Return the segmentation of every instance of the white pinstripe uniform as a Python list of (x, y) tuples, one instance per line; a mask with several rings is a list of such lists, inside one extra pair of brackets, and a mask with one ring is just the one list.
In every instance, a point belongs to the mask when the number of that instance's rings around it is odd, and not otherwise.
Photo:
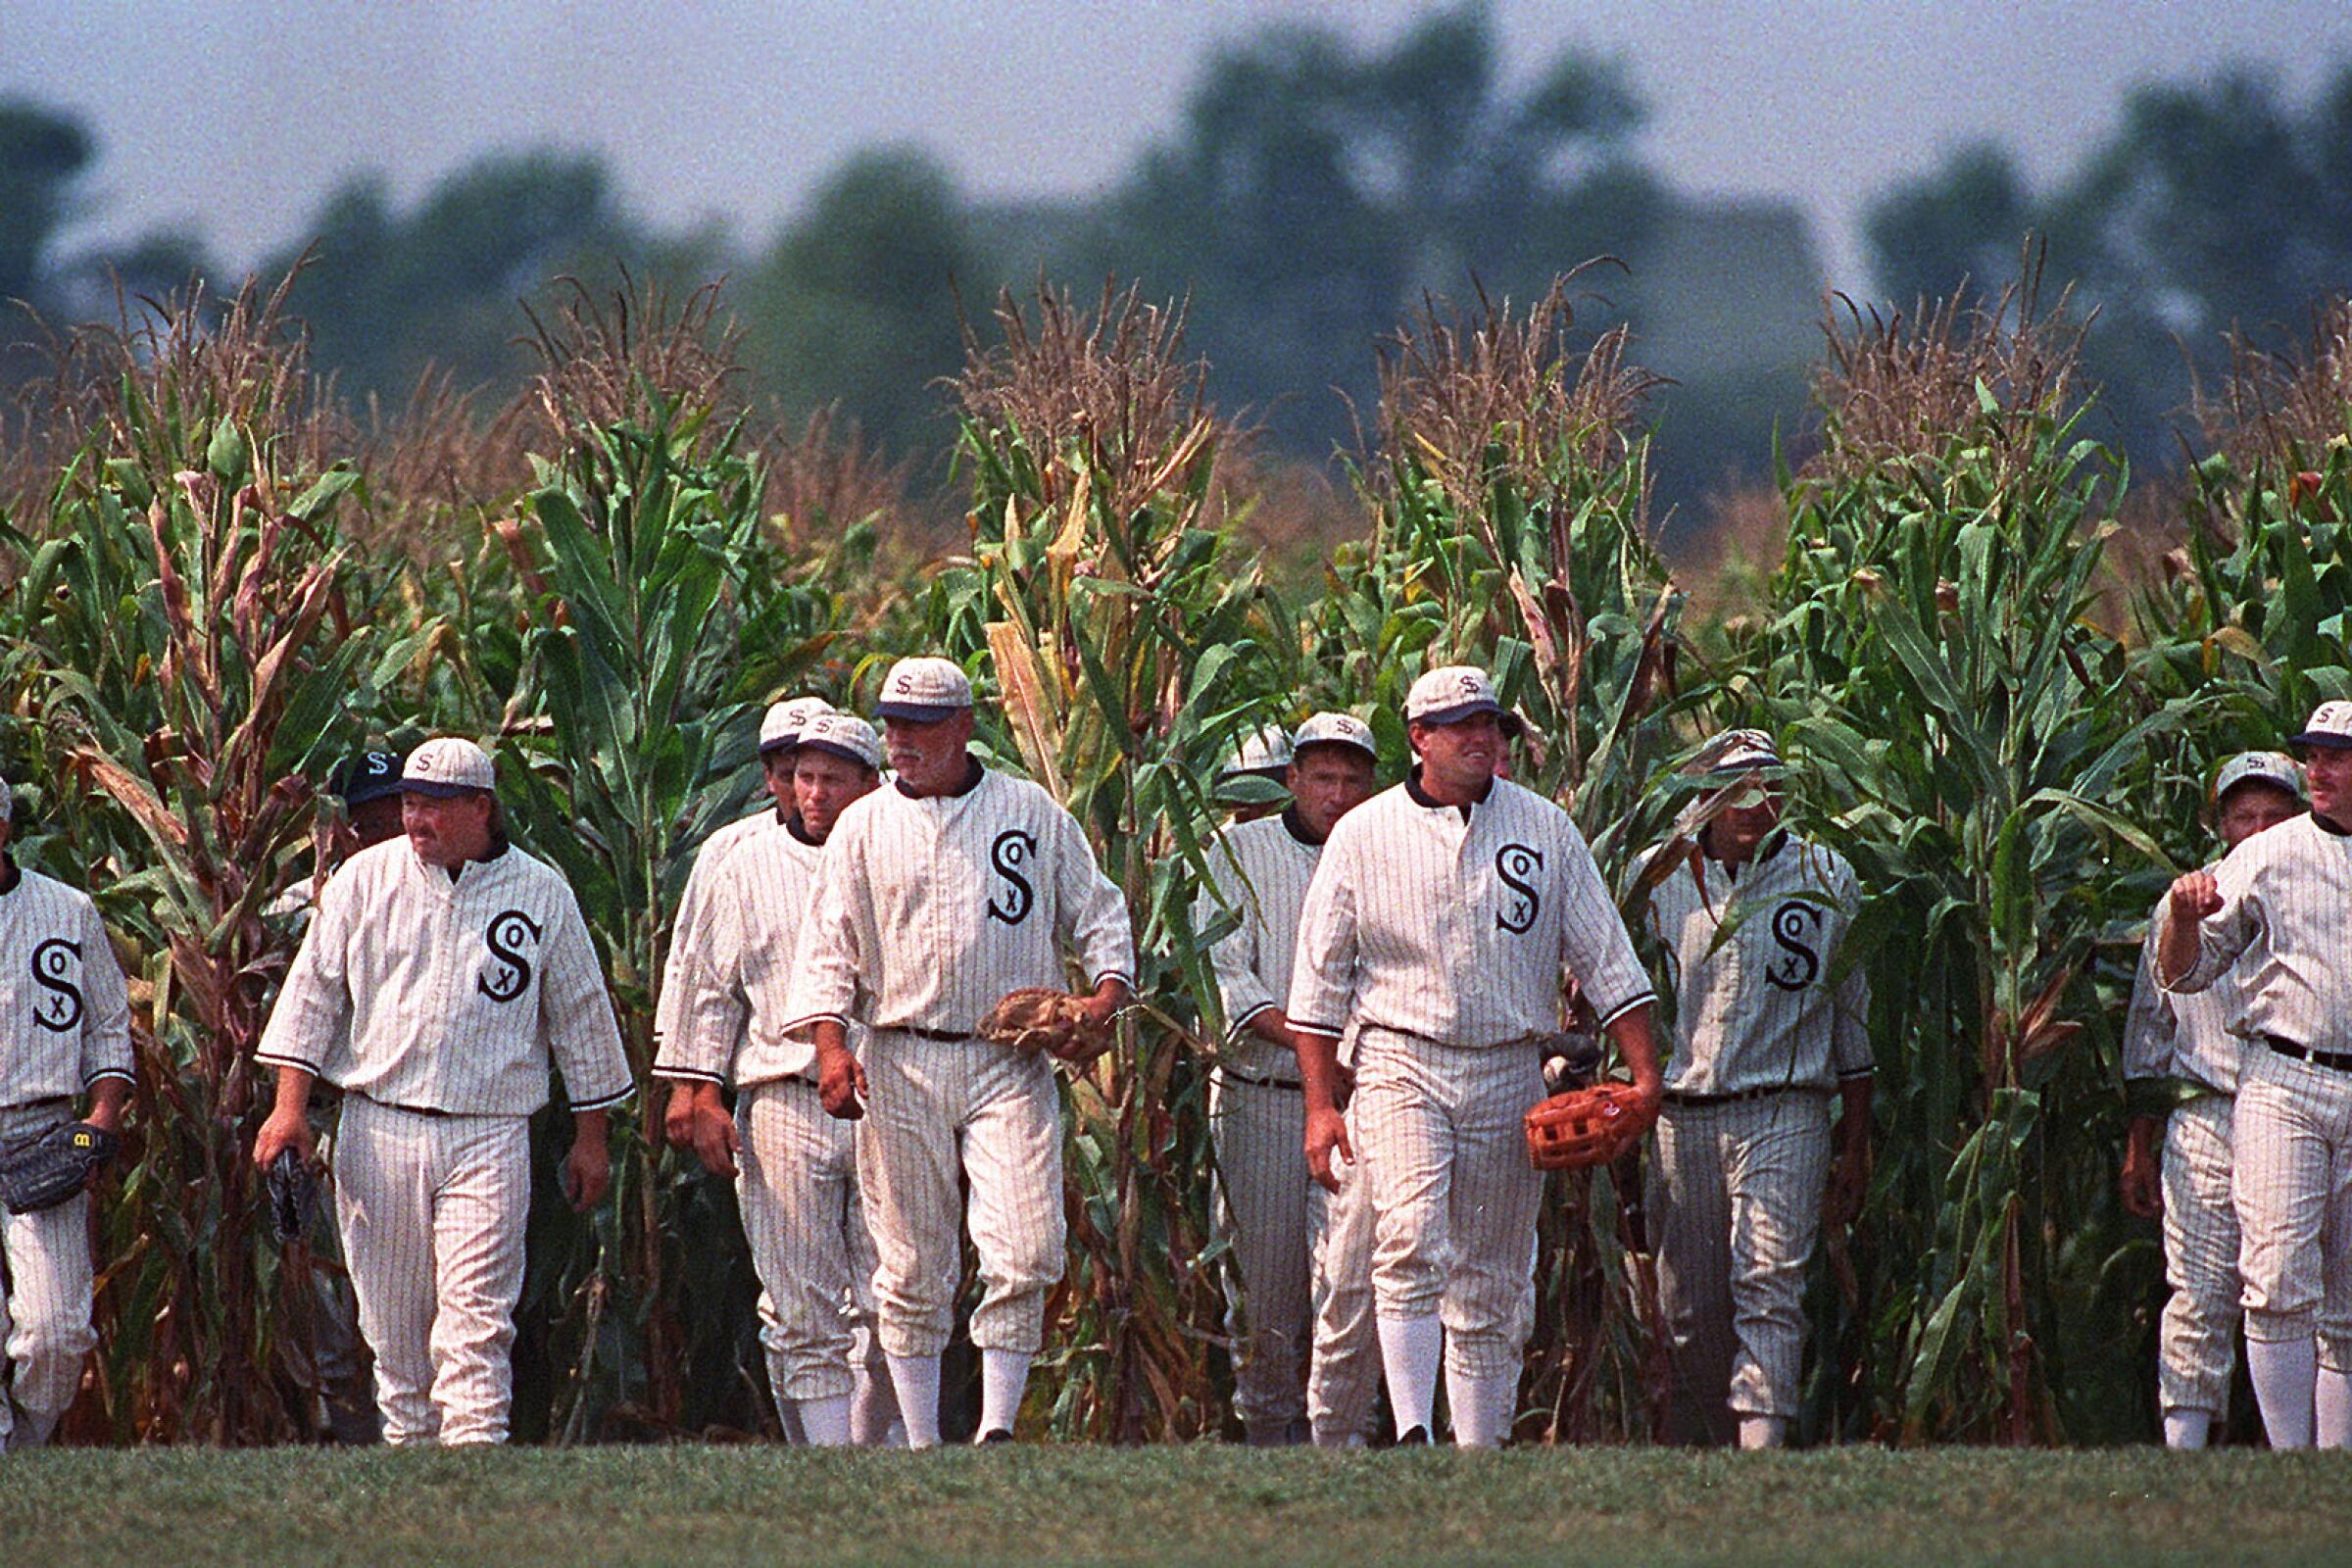
[[(731, 849), (775, 820), (772, 806), (726, 824), (710, 834), (696, 852), (672, 925), (657, 1000), (654, 1029), (658, 1054), (663, 1045), (683, 1030), (688, 1006), (698, 985), (693, 967), (698, 955), (707, 952), (711, 881)], [(822, 699), (806, 695), (773, 705), (764, 713), (760, 733), (761, 755), (771, 750), (795, 745), (808, 718), (834, 710)]]
[[(1456, 1429), (1506, 1434), (1533, 1312), (1536, 1222), (1544, 1182), (1527, 1157), (1522, 1117), (1545, 1093), (1533, 1036), (1558, 1029), (1563, 974), (1574, 974), (1605, 1023), (1650, 1001), (1652, 993), (1587, 845), (1564, 810), (1520, 786), (1496, 777), (1484, 800), (1466, 810), (1440, 805), (1409, 780), (1350, 811), (1335, 828), (1306, 897), (1287, 1011), (1295, 1029), (1337, 1039), (1351, 1021), (1360, 1028), (1353, 1116), (1377, 1219), (1373, 1282), (1392, 1396), (1402, 1410), (1426, 1403), (1426, 1395), (1399, 1389), (1399, 1345), (1430, 1332), (1441, 1318)], [(1490, 1407), (1465, 1415), (1468, 1399)]]
[(571, 890), (554, 868), (512, 847), (450, 877), (400, 838), (359, 853), (329, 882), (264, 1032), (258, 1059), (318, 1074), (345, 1091), (334, 1157), (337, 1211), (366, 1337), (376, 1357), (377, 1395), (388, 1444), (503, 1442), (507, 1432), (514, 1305), (521, 1287), (529, 1196), (528, 1116), (548, 1102), (551, 1055), (575, 1113), (624, 1101), (633, 1088), (595, 950)]
[[(19, 870), (9, 858), (0, 867), (0, 1143), (27, 1138), (74, 1117), (74, 1100), (104, 1077), (131, 1081), (133, 1069), (125, 982), (96, 908), (86, 895), (39, 873)], [(5, 1215), (0, 1232), (8, 1283), (0, 1302), (10, 1379), (0, 1397), (0, 1443), (19, 1448), (43, 1443), (77, 1393), (84, 1355), (97, 1343), (91, 1320), (94, 1278), (89, 1234), (90, 1196), (85, 1192), (41, 1212)]]
[(2197, 960), (2170, 991), (2182, 996), (2204, 991), (2237, 967), (2231, 1031), (2246, 1040), (2232, 1128), (2245, 1332), (2274, 1444), (2309, 1439), (2309, 1407), (2283, 1431), (2263, 1377), (2267, 1347), (2316, 1344), (2321, 1376), (2352, 1374), (2352, 838), (2306, 814), (2240, 843), (2214, 872), (2223, 907), (2199, 924)]
[(1220, 1177), (1213, 1215), (1214, 1233), (1232, 1247), (1226, 1326), (1235, 1348), (1236, 1410), (1255, 1440), (1273, 1442), (1307, 1414), (1301, 1361), (1310, 1338), (1314, 1300), (1313, 1254), (1321, 1205), (1312, 1203), (1302, 1143), (1303, 1104), (1296, 1055), (1250, 1031), (1250, 1022), (1288, 999), (1298, 915), (1322, 846), (1302, 836), (1295, 810), (1228, 826), (1209, 855), (1211, 886), (1196, 907), (1196, 925), (1201, 929), (1230, 909), (1240, 922), (1212, 946), (1210, 956), (1230, 1032), (1211, 1081), (1211, 1130)]
[(781, 1404), (841, 1397), (854, 1393), (860, 1374), (888, 1383), (873, 1326), (874, 1253), (858, 1191), (854, 1128), (826, 1113), (817, 1095), (813, 1047), (784, 1030), (792, 959), (822, 848), (798, 823), (771, 811), (759, 831), (742, 838), (710, 881), (710, 909), (683, 1030), (661, 1048), (654, 1075), (733, 1086), (740, 1144), (738, 1191), (744, 1227), (762, 1289), (760, 1310), (772, 1386)]
[(2229, 1031), (2238, 1002), (2235, 970), (2198, 994), (2177, 995), (2164, 991), (2157, 976), (2156, 953), (2163, 912), (2161, 901), (2150, 920), (2126, 1022), (2122, 1055), (2126, 1081), (2177, 1079), (2194, 1094), (2167, 1116), (2161, 1166), (2164, 1244), (2171, 1294), (2162, 1312), (2159, 1346), (2159, 1396), (2164, 1411), (2195, 1410), (2217, 1418), (2227, 1411), (2242, 1288), (2238, 1267), (2241, 1237), (2232, 1195), (2232, 1121), (2245, 1043)]
[[(824, 1020), (870, 1027), (863, 1064), (870, 1092), (857, 1150), (860, 1188), (879, 1261), (875, 1280), (880, 1339), (893, 1360), (937, 1357), (950, 1339), (959, 1270), (960, 1175), (969, 1185), (968, 1224), (984, 1288), (969, 1328), (975, 1348), (1030, 1356), (1041, 1347), (1045, 1298), (1065, 1265), (1058, 1097), (1051, 1062), (975, 1040), (976, 1023), (1009, 990), (1066, 985), (1062, 947), (1071, 944), (1095, 984), (1113, 976), (1132, 985), (1135, 953), (1121, 894), (1102, 873), (1076, 820), (1038, 786), (979, 766), (961, 793), (918, 799), (890, 784), (846, 808), (825, 844), (785, 1011), (795, 1031)], [(917, 1410), (905, 1408), (910, 1439), (929, 1429)]]
[(1834, 967), (1859, 900), (1853, 871), (1837, 853), (1783, 831), (1766, 839), (1746, 867), (1724, 864), (1693, 849), (1652, 892), (1648, 916), (1663, 949), (1676, 1004), (1676, 1027), (1647, 1186), (1674, 1379), (1671, 1427), (1679, 1441), (1732, 1442), (1738, 1417), (1794, 1417), (1805, 1334), (1802, 1301), (1805, 1274), (1817, 1237), (1832, 1152), (1827, 1099), (1839, 1082), (1871, 1075), (1867, 980), (1858, 964), (1834, 985)]
[[(1319, 1447), (1360, 1446), (1371, 1435), (1382, 1369), (1372, 1277), (1377, 1222), (1368, 1176), (1361, 1166), (1335, 1160), (1336, 1195), (1310, 1180), (1307, 1195), (1312, 1270), (1311, 1283), (1312, 1343), (1307, 1383), (1307, 1410), (1312, 1437)], [(1337, 1056), (1342, 1067), (1352, 1072), (1357, 1058), (1353, 1033), (1342, 1038)], [(1350, 1148), (1362, 1149), (1362, 1133), (1352, 1099), (1346, 1112)]]

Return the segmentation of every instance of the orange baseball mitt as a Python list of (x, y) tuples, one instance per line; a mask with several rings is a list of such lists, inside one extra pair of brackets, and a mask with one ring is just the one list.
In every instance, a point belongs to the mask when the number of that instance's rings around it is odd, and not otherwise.
[(1587, 1169), (1611, 1162), (1636, 1145), (1652, 1120), (1630, 1083), (1605, 1082), (1549, 1097), (1525, 1112), (1525, 1128), (1531, 1161), (1539, 1171)]
[(1098, 1023), (1086, 1009), (1084, 998), (1045, 988), (1023, 988), (1004, 996), (981, 1022), (977, 1032), (980, 1038), (1020, 1054), (1042, 1052), (1073, 1064), (1089, 1061), (1109, 1048), (1115, 1035), (1111, 1026)]

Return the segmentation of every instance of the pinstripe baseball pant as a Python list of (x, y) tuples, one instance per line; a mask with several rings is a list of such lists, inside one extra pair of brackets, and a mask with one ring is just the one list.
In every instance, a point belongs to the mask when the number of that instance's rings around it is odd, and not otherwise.
[(825, 1113), (815, 1085), (803, 1077), (757, 1084), (738, 1096), (736, 1114), (740, 1142), (738, 1196), (746, 1237), (761, 1286), (761, 1340), (778, 1399), (802, 1400), (849, 1395), (854, 1389), (853, 1367), (862, 1361), (876, 1378), (888, 1375), (873, 1330), (874, 1249), (866, 1228), (857, 1183), (854, 1126)]
[(1794, 1416), (1805, 1335), (1802, 1301), (1805, 1272), (1817, 1239), (1833, 1135), (1823, 1095), (1802, 1090), (1715, 1104), (1666, 1104), (1658, 1122), (1647, 1189), (1673, 1376), (1669, 1429), (1673, 1441), (1730, 1444), (1738, 1415)]
[(1284, 1426), (1305, 1415), (1304, 1363), (1311, 1326), (1311, 1269), (1306, 1170), (1303, 1148), (1303, 1096), (1298, 1087), (1250, 1083), (1220, 1070), (1211, 1078), (1211, 1136), (1219, 1172), (1211, 1234), (1229, 1245), (1226, 1327), (1235, 1350), (1235, 1411), (1250, 1428)]
[[(27, 1213), (8, 1212), (0, 1224), (0, 1252), (5, 1254), (7, 1286), (0, 1294), (0, 1320), (11, 1376), (0, 1396), (0, 1440), (13, 1448), (43, 1444), (78, 1392), (83, 1359), (97, 1340), (92, 1324), (94, 1274), (89, 1239), (90, 1198), (85, 1192), (48, 1209)], [(61, 1101), (0, 1109), (0, 1140), (21, 1140), (72, 1118), (71, 1105)]]
[(2242, 1234), (2240, 1257), (2246, 1331), (2248, 1338), (2279, 1343), (2317, 1333), (2320, 1365), (2336, 1372), (2352, 1371), (2352, 1074), (2317, 1067), (2256, 1045), (2245, 1053), (2233, 1127), (2235, 1207)]
[(1378, 1318), (1406, 1320), (1438, 1313), (1446, 1329), (1446, 1363), (1451, 1373), (1486, 1380), (1516, 1374), (1532, 1324), (1538, 1213), (1544, 1184), (1528, 1159), (1523, 1123), (1526, 1110), (1544, 1097), (1540, 1061), (1533, 1050), (1452, 1048), (1383, 1030), (1366, 1029), (1359, 1048), (1354, 1113), (1376, 1219), (1372, 1278)]
[(499, 1443), (507, 1437), (512, 1389), (513, 1314), (522, 1284), (529, 1200), (529, 1117), (521, 1115), (436, 1115), (381, 1104), (360, 1095), (345, 1096), (335, 1151), (336, 1209), (357, 1298), (361, 1330), (375, 1355), (377, 1396), (387, 1445)]
[(2218, 1418), (2226, 1412), (2234, 1360), (2233, 1339), (2240, 1315), (2240, 1231), (2232, 1196), (2232, 1098), (2227, 1095), (2207, 1094), (2175, 1108), (2168, 1119), (2162, 1164), (2163, 1235), (2171, 1294), (2161, 1314), (2159, 1387), (2161, 1408), (2207, 1411)]
[[(1312, 1249), (1313, 1338), (1307, 1389), (1307, 1408), (1317, 1444), (1342, 1446), (1351, 1438), (1370, 1436), (1382, 1368), (1374, 1312), (1372, 1274), (1375, 1223), (1368, 1177), (1361, 1165), (1334, 1160), (1342, 1190), (1335, 1196), (1311, 1181), (1307, 1184), (1308, 1222)], [(1362, 1153), (1360, 1123), (1351, 1103), (1348, 1113), (1349, 1146)]]
[[(933, 1042), (902, 1031), (876, 1030), (863, 1059), (869, 1091), (857, 1150), (859, 1184), (878, 1261), (874, 1279), (879, 1334), (886, 1353), (898, 1356), (938, 1356), (950, 1340), (960, 1266), (959, 1218), (968, 1223), (984, 1292), (970, 1323), (973, 1346), (1034, 1354), (1042, 1345), (1045, 1298), (1066, 1266), (1059, 1101), (1049, 1057), (1022, 1055), (980, 1041)], [(968, 1214), (958, 1179), (969, 1181)]]

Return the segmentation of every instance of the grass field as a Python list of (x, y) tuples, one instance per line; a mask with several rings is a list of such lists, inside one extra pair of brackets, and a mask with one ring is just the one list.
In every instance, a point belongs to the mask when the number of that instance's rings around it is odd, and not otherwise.
[(1208, 1446), (1133, 1450), (1042, 1446), (912, 1456), (693, 1446), (475, 1452), (42, 1451), (0, 1463), (0, 1560), (163, 1564), (587, 1563), (866, 1562), (1208, 1563), (1536, 1562), (1643, 1568), (1682, 1563), (2066, 1563), (2070, 1568), (2177, 1562), (2342, 1563), (2352, 1551), (2352, 1456), (2226, 1451), (2175, 1457), (2154, 1449), (2054, 1452), (1840, 1450), (1755, 1458), (1639, 1449), (1271, 1454)]

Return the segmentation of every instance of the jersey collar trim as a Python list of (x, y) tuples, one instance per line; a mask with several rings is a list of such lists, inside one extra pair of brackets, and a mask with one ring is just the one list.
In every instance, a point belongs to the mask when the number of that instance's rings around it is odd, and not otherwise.
[[(1427, 793), (1421, 784), (1421, 767), (1416, 762), (1408, 771), (1403, 786), (1410, 800), (1416, 805), (1429, 809), (1446, 809), (1449, 804), (1439, 801)], [(1495, 779), (1490, 778), (1485, 789), (1473, 804), (1484, 805), (1493, 797)], [(1467, 817), (1468, 807), (1459, 808)]]
[(1281, 821), (1292, 838), (1300, 845), (1311, 848), (1320, 848), (1327, 842), (1327, 836), (1312, 836), (1295, 805), (1284, 808), (1281, 814)]
[[(977, 758), (967, 755), (967, 775), (963, 783), (943, 798), (952, 799), (968, 796), (984, 782), (988, 771)], [(893, 779), (893, 785), (904, 797), (911, 800), (921, 799), (908, 790), (903, 779)]]
[(11, 852), (0, 851), (0, 897), (12, 893), (20, 886), (23, 880), (23, 874)]
[(2314, 810), (2309, 813), (2312, 821), (2323, 832), (2338, 838), (2352, 837), (2352, 828), (2337, 823)]
[(793, 838), (801, 844), (811, 847), (821, 847), (823, 841), (816, 838), (808, 831), (804, 819), (800, 813), (794, 812), (785, 817), (783, 825)]

